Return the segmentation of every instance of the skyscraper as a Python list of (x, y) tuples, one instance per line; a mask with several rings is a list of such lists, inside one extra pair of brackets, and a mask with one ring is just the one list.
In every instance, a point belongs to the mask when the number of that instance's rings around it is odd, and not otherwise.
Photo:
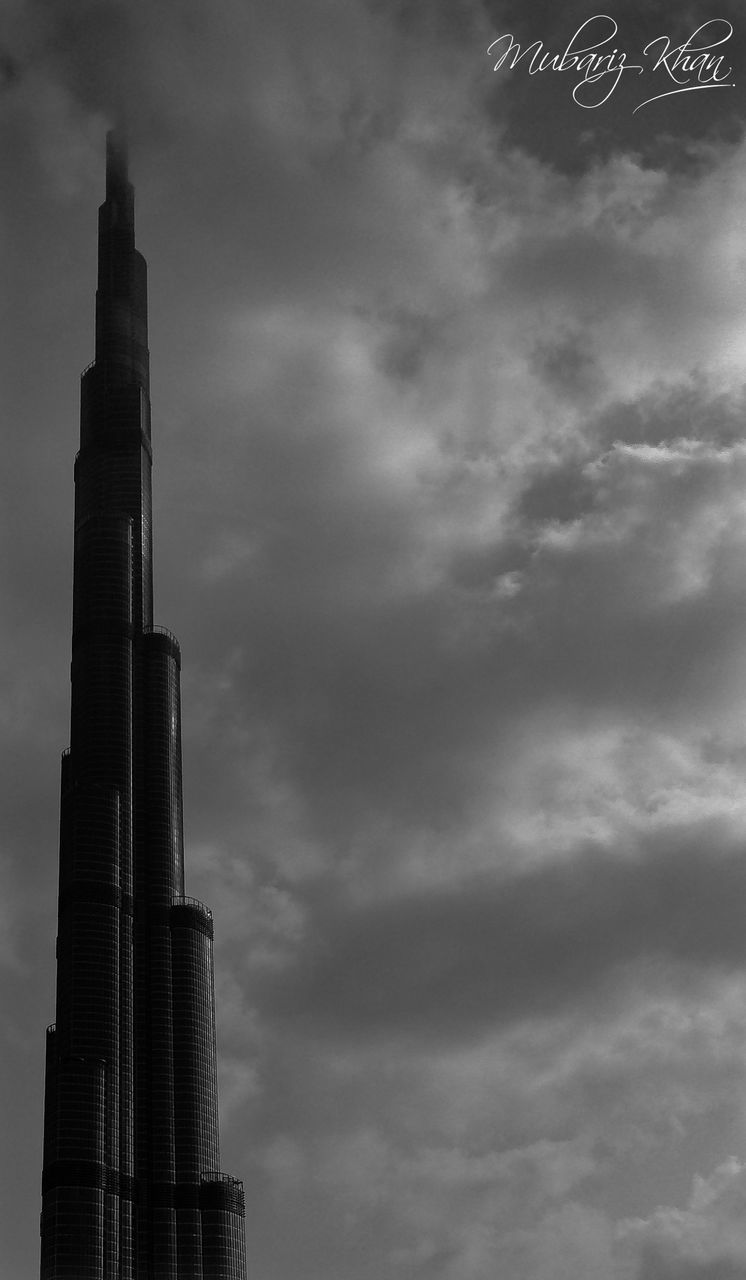
[(175, 637), (152, 622), (151, 460), (146, 264), (134, 245), (134, 201), (124, 139), (115, 131), (107, 136), (106, 200), (100, 208), (95, 358), (82, 375), (80, 449), (75, 462), (75, 518), (70, 747), (62, 759), (56, 1021), (47, 1032), (41, 1243), (41, 1280), (244, 1280), (245, 1266), (243, 1189), (240, 1181), (220, 1173), (212, 957), (213, 916), (207, 907), (184, 894), (179, 683), (180, 651)]

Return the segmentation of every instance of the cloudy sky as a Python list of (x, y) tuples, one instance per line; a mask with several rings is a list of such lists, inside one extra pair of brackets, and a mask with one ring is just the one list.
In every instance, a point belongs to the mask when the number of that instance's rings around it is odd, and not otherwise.
[[(188, 890), (215, 909), (224, 1168), (244, 1178), (252, 1280), (741, 1280), (746, 1274), (746, 116), (742, 7), (618, 0), (590, 30), (599, 52), (643, 66), (581, 88), (577, 71), (494, 70), (489, 45), (504, 33), (558, 55), (596, 7), (513, 0), (65, 0), (4, 0), (0, 46), (4, 298), (0, 354), (5, 392), (2, 498), (0, 1013), (0, 1266), (8, 1280), (37, 1276), (43, 1031), (53, 1015), (59, 753), (68, 741), (73, 456), (77, 448), (78, 373), (92, 357), (96, 210), (103, 197), (103, 138), (118, 103), (128, 110), (140, 245), (149, 262), (155, 458), (156, 618), (182, 639)], [(653, 66), (713, 19), (715, 71)], [(718, 78), (716, 86), (672, 95), (673, 77)]]

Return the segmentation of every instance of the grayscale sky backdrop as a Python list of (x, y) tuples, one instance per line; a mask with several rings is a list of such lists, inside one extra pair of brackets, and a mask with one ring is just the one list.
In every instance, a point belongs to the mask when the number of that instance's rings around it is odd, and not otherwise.
[[(510, 0), (5, 0), (0, 21), (3, 395), (0, 765), (2, 847), (0, 853), (0, 1275), (7, 1280), (37, 1276), (43, 1042), (53, 1005), (59, 753), (68, 741), (73, 459), (77, 446), (78, 374), (92, 357), (97, 207), (103, 198), (103, 137), (120, 103), (128, 111), (140, 247), (150, 263), (157, 619), (182, 639), (188, 890), (215, 909), (224, 1168), (245, 1177), (252, 1280), (743, 1280), (746, 1269), (746, 187), (744, 8), (736, 3), (613, 3), (614, 47), (639, 64), (599, 108), (574, 103), (572, 72), (493, 69), (488, 45), (505, 32), (558, 54), (595, 7)], [(677, 94), (633, 110), (674, 83), (642, 50), (657, 35), (679, 44), (710, 18), (736, 27), (721, 52), (727, 87)]]

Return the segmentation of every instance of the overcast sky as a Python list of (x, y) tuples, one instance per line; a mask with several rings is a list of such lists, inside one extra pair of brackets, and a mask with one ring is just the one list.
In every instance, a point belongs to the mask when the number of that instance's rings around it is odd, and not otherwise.
[[(97, 207), (103, 198), (103, 137), (120, 102), (129, 116), (139, 246), (149, 260), (156, 546), (156, 618), (182, 640), (188, 891), (215, 909), (224, 1169), (245, 1179), (251, 1280), (743, 1280), (746, 1270), (746, 161), (742, 6), (617, 1), (589, 30), (602, 53), (643, 66), (580, 88), (578, 72), (493, 68), (503, 34), (559, 55), (595, 6), (509, 0), (57, 0), (4, 0), (0, 46), (4, 298), (0, 350), (6, 406), (2, 465), (0, 979), (0, 1270), (4, 1280), (37, 1276), (44, 1025), (53, 1019), (59, 752), (68, 744), (73, 458), (77, 448), (78, 374), (92, 357)], [(671, 64), (653, 65), (709, 19), (717, 56), (717, 86), (674, 94)]]

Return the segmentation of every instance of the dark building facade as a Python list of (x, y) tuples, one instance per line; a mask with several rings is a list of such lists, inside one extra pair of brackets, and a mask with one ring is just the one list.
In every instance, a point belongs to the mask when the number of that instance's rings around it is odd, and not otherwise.
[(75, 462), (75, 518), (70, 747), (62, 759), (56, 1021), (47, 1032), (41, 1243), (41, 1280), (245, 1280), (243, 1185), (219, 1171), (211, 911), (184, 893), (178, 642), (152, 620), (151, 449), (145, 261), (134, 246), (134, 202), (124, 139), (114, 131), (107, 138), (106, 200), (100, 209), (95, 359), (82, 375), (80, 449)]

